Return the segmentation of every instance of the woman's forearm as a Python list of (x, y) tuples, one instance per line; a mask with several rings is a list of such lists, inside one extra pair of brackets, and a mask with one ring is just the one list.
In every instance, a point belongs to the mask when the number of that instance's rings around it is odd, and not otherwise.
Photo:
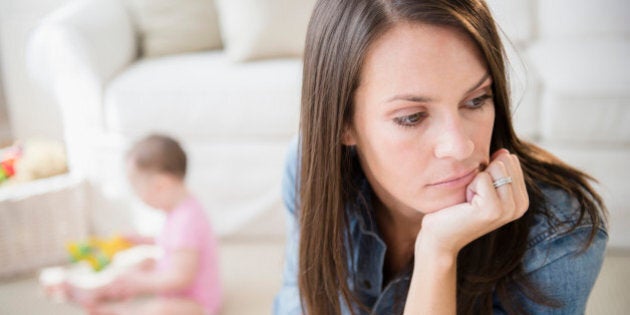
[(414, 267), (409, 290), (403, 315), (436, 314), (456, 314), (456, 285), (457, 253), (441, 253), (424, 247), (416, 248)]

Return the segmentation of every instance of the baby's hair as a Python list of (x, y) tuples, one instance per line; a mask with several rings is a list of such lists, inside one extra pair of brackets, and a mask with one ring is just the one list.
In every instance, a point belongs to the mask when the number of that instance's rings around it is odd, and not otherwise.
[(143, 138), (134, 144), (128, 152), (127, 157), (139, 170), (146, 171), (154, 171), (171, 175), (183, 180), (186, 174), (187, 162), (186, 154), (178, 142), (178, 141), (168, 136), (159, 134), (152, 134)]

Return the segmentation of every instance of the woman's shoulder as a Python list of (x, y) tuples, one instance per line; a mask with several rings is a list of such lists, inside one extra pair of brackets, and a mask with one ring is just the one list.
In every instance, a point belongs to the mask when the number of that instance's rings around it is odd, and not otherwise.
[(300, 146), (299, 137), (296, 135), (290, 140), (285, 157), (285, 163), (282, 181), (282, 193), (283, 201), (287, 209), (291, 214), (295, 214), (295, 210), (297, 209), (299, 184), (300, 153)]
[[(545, 209), (531, 209), (528, 211), (535, 211), (533, 218), (533, 223), (530, 228), (529, 247), (535, 246), (538, 243), (551, 237), (558, 236), (579, 228), (591, 228), (594, 224), (590, 216), (582, 207), (576, 198), (563, 189), (545, 184), (537, 184), (543, 194), (544, 200), (541, 206)], [(598, 228), (605, 229), (604, 224), (598, 224)]]
[(536, 211), (533, 215), (529, 233), (525, 264), (526, 272), (531, 271), (564, 256), (583, 252), (590, 240), (591, 235), (595, 235), (593, 241), (606, 240), (608, 236), (605, 226), (600, 219), (596, 224), (581, 206), (577, 199), (563, 189), (544, 184), (538, 184), (544, 196), (544, 209), (530, 209), (530, 211)]
[[(562, 189), (544, 184), (537, 184), (543, 195), (544, 199), (542, 204), (537, 206), (541, 209), (530, 209), (527, 211), (534, 211), (533, 218), (533, 223), (530, 228), (529, 247), (533, 246), (537, 243), (555, 234), (560, 234), (565, 230), (577, 224), (580, 218), (581, 208), (578, 201), (566, 191)], [(581, 222), (587, 224), (586, 222)]]

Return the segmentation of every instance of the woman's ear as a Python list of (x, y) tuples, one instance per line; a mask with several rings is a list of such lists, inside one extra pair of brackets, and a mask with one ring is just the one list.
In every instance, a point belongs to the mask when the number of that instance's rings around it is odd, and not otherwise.
[(346, 126), (344, 129), (342, 136), (342, 144), (348, 146), (352, 146), (356, 145), (356, 138), (354, 134), (354, 129), (350, 126)]

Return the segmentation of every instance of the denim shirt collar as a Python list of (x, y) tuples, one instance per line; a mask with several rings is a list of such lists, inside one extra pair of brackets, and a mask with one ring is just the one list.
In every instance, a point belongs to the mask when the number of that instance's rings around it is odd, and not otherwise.
[(386, 284), (384, 283), (383, 272), (387, 247), (379, 232), (372, 205), (373, 192), (367, 180), (363, 178), (359, 183), (359, 192), (354, 202), (347, 205), (346, 209), (350, 225), (350, 235), (352, 246), (351, 257), (348, 257), (351, 277), (350, 286), (360, 300), (372, 310), (370, 314), (386, 314), (394, 313), (395, 301), (403, 299), (400, 303), (404, 304), (411, 274), (410, 270), (401, 274)]

